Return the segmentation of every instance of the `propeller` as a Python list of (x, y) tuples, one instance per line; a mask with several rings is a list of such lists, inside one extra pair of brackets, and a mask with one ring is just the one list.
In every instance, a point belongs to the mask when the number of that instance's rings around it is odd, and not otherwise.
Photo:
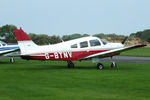
[(120, 43), (124, 44), (128, 38), (129, 37), (125, 37), (123, 41)]

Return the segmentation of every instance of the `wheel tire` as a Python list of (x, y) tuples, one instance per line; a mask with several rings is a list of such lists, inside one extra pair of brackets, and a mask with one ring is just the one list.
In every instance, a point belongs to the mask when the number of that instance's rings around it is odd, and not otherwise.
[(112, 62), (111, 64), (111, 68), (115, 68), (117, 66), (115, 62)]
[(70, 64), (68, 64), (67, 67), (70, 68)]
[(72, 62), (70, 65), (70, 68), (74, 68), (74, 64)]
[(97, 69), (101, 69), (100, 70), (104, 69), (104, 68), (103, 64), (99, 63), (97, 65)]
[(74, 63), (70, 61), (68, 63), (68, 68), (74, 68)]
[(10, 58), (10, 62), (13, 63), (15, 62), (14, 58)]

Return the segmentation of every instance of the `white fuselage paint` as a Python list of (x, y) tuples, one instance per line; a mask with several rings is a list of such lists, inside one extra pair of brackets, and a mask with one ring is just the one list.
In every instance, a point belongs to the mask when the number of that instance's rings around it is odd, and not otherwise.
[[(39, 53), (43, 53), (45, 54), (45, 58), (48, 59), (51, 57), (55, 57), (56, 59), (63, 58), (67, 58), (72, 57), (72, 51), (84, 51), (101, 50), (107, 50), (119, 48), (123, 47), (125, 46), (120, 43), (107, 43), (105, 46), (102, 42), (101, 39), (100, 39), (96, 37), (85, 37), (77, 39), (76, 39), (64, 42), (59, 43), (57, 44), (51, 45), (39, 46), (34, 43), (32, 42), (34, 41), (18, 41), (18, 43), (21, 49), (21, 55), (29, 55)], [(89, 41), (94, 39), (98, 39), (101, 44), (100, 46), (91, 47)], [(82, 41), (87, 41), (88, 43), (88, 47), (84, 48), (80, 48), (80, 42), (84, 42)], [(77, 44), (77, 48), (71, 48), (71, 44), (72, 46), (73, 44)], [(48, 53), (54, 53), (54, 55), (48, 55)]]

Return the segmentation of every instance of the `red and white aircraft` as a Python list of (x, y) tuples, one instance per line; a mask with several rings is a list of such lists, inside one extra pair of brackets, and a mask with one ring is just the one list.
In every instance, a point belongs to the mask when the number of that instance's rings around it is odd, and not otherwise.
[[(21, 56), (23, 59), (30, 60), (50, 60), (67, 61), (68, 63), (68, 68), (74, 68), (74, 64), (73, 62), (77, 60), (79, 61), (84, 60), (96, 58), (99, 59), (99, 58), (110, 57), (112, 58), (113, 56), (118, 55), (122, 52), (126, 50), (142, 47), (147, 46), (144, 44), (137, 44), (139, 45), (125, 47), (124, 44), (127, 38), (126, 38), (121, 42), (123, 43), (108, 43), (96, 37), (85, 37), (68, 41), (59, 43), (52, 45), (39, 46), (34, 43), (21, 28), (19, 29), (14, 30), (14, 33), (18, 42), (21, 52)], [(105, 67), (100, 63), (98, 63), (97, 66), (98, 69), (102, 69)], [(111, 67), (115, 67), (116, 66), (115, 62), (112, 62)]]

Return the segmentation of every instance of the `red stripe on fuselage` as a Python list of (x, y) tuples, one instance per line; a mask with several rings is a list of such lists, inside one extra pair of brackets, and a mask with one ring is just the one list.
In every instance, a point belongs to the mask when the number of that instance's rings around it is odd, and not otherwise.
[(39, 53), (27, 55), (22, 55), (23, 60), (24, 59), (31, 60), (59, 60), (66, 61), (71, 60), (72, 61), (79, 60), (87, 56), (98, 53), (107, 51), (109, 50), (94, 50), (92, 51), (71, 51), (61, 52), (47, 53)]

